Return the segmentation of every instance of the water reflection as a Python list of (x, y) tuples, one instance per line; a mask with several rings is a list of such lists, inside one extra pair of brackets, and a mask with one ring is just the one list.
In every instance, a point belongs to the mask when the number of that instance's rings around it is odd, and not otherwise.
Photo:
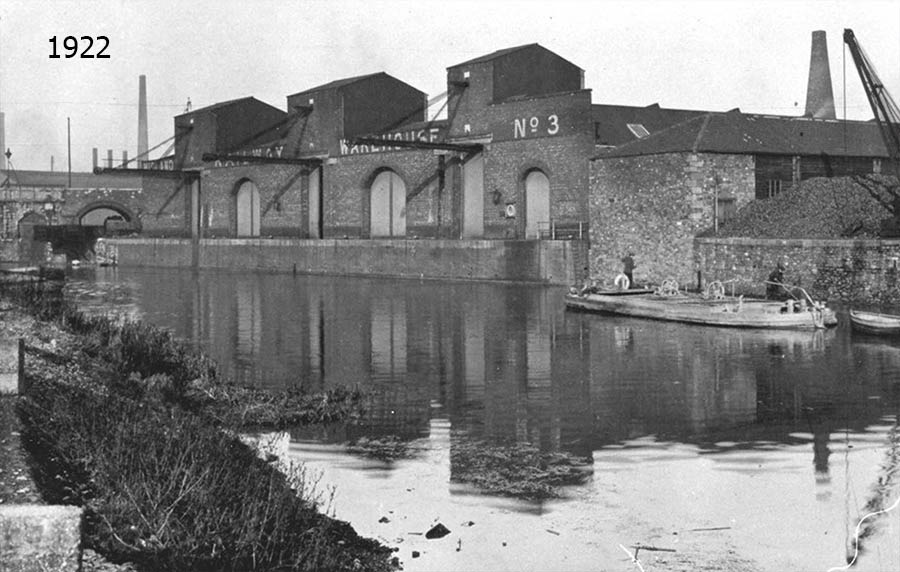
[(144, 313), (146, 317), (197, 343), (217, 358), (227, 374), (247, 385), (271, 388), (299, 387), (314, 390), (349, 384), (371, 390), (375, 397), (364, 425), (336, 430), (333, 439), (388, 435), (411, 439), (428, 435), (430, 418), (446, 415), (454, 429), (478, 439), (535, 444), (547, 451), (564, 450), (583, 457), (599, 447), (645, 436), (696, 443), (708, 451), (772, 442), (797, 443), (797, 427), (811, 434), (817, 471), (827, 473), (830, 434), (846, 429), (861, 430), (897, 403), (897, 380), (900, 376), (900, 348), (883, 341), (852, 337), (847, 329), (809, 332), (767, 331), (707, 328), (565, 311), (555, 289), (474, 284), (449, 284), (234, 273), (99, 269), (69, 287), (85, 303), (104, 302)]
[[(534, 566), (553, 567), (560, 562), (540, 560), (563, 550), (581, 570), (601, 562), (589, 547), (612, 514), (615, 522), (635, 522), (634, 513), (654, 524), (666, 518), (700, 527), (740, 521), (742, 538), (771, 549), (752, 553), (762, 569), (825, 569), (840, 562), (859, 514), (872, 499), (887, 501), (896, 496), (897, 418), (900, 407), (900, 342), (854, 335), (845, 324), (828, 331), (805, 332), (720, 329), (565, 311), (560, 290), (512, 285), (464, 284), (119, 268), (78, 271), (69, 293), (96, 312), (118, 307), (167, 328), (202, 347), (219, 362), (225, 374), (245, 384), (272, 389), (359, 386), (373, 395), (367, 416), (358, 424), (294, 430), (291, 453), (317, 465), (352, 499), (341, 514), (372, 534), (382, 534), (383, 505), (396, 502), (414, 513), (425, 506), (454, 518), (506, 523), (503, 533), (519, 525), (497, 514), (510, 510), (572, 523), (560, 537), (523, 536), (522, 545), (536, 546)], [(562, 492), (570, 497), (562, 505), (554, 501), (512, 502), (497, 496), (474, 498), (472, 462), (482, 457), (533, 451), (527, 461), (542, 470), (550, 458), (585, 459), (587, 478)], [(796, 537), (813, 522), (831, 536), (811, 535)], [(479, 552), (471, 567), (484, 567), (493, 553)], [(889, 532), (891, 519), (882, 518), (872, 524)]]

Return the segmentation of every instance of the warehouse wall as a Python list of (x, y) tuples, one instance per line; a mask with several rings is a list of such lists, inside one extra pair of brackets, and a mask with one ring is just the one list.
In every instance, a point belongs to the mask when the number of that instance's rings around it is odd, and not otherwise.
[[(449, 176), (445, 178), (445, 189), (438, 202), (439, 157), (429, 150), (415, 151), (393, 151), (343, 156), (328, 162), (324, 172), (324, 236), (340, 238), (368, 238), (370, 234), (370, 187), (377, 173), (386, 169), (392, 170), (403, 179), (407, 194), (406, 212), (407, 222), (407, 237), (449, 236), (456, 220), (452, 202), (457, 190), (453, 188), (458, 177)], [(442, 223), (440, 232), (437, 225), (439, 217)]]
[(879, 172), (880, 160), (866, 157), (834, 157), (824, 154), (818, 156), (760, 155), (755, 156), (756, 198), (765, 199), (772, 195), (772, 191), (782, 192), (798, 182), (817, 177), (834, 177), (869, 174)]
[[(307, 237), (309, 232), (307, 191), (309, 183), (306, 168), (297, 165), (271, 164), (249, 164), (205, 169), (201, 181), (201, 215), (202, 237), (235, 237), (237, 220), (235, 194), (242, 181), (250, 180), (258, 187), (260, 202), (260, 236)], [(189, 189), (184, 189), (185, 196), (189, 195)], [(185, 224), (188, 237), (190, 231)]]
[(634, 274), (636, 282), (659, 283), (671, 277), (681, 284), (692, 284), (696, 280), (692, 268), (695, 235), (713, 227), (716, 197), (732, 197), (739, 208), (754, 198), (754, 162), (751, 156), (711, 154), (674, 153), (636, 157), (599, 159), (592, 161), (590, 184), (590, 275), (611, 281), (622, 268), (621, 258), (631, 252), (637, 265)]

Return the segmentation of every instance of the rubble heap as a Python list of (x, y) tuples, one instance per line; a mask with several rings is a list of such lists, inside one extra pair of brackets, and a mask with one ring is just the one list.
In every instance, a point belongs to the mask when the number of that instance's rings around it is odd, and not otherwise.
[[(808, 179), (770, 199), (753, 201), (738, 211), (735, 218), (722, 225), (716, 235), (722, 237), (778, 238), (791, 239), (816, 238), (877, 238), (883, 220), (891, 216), (890, 211), (880, 202), (854, 177), (836, 177)], [(892, 196), (883, 188), (894, 183), (889, 177), (869, 176), (870, 185), (888, 205), (892, 203)]]

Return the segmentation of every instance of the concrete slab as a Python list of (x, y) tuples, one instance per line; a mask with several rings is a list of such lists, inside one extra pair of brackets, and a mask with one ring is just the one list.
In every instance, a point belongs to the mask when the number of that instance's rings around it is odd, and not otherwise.
[(18, 394), (18, 376), (17, 372), (7, 373), (3, 371), (0, 375), (0, 394)]
[(56, 572), (77, 572), (80, 568), (81, 551), (80, 544), (82, 508), (73, 506), (49, 505), (9, 505), (0, 507), (0, 572), (34, 572), (52, 570)]

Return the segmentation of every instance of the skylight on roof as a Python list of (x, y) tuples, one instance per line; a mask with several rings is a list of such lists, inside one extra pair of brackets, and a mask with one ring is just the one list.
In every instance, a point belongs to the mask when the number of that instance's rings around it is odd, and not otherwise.
[(630, 131), (638, 138), (643, 138), (649, 136), (649, 132), (642, 124), (630, 123), (626, 125)]

